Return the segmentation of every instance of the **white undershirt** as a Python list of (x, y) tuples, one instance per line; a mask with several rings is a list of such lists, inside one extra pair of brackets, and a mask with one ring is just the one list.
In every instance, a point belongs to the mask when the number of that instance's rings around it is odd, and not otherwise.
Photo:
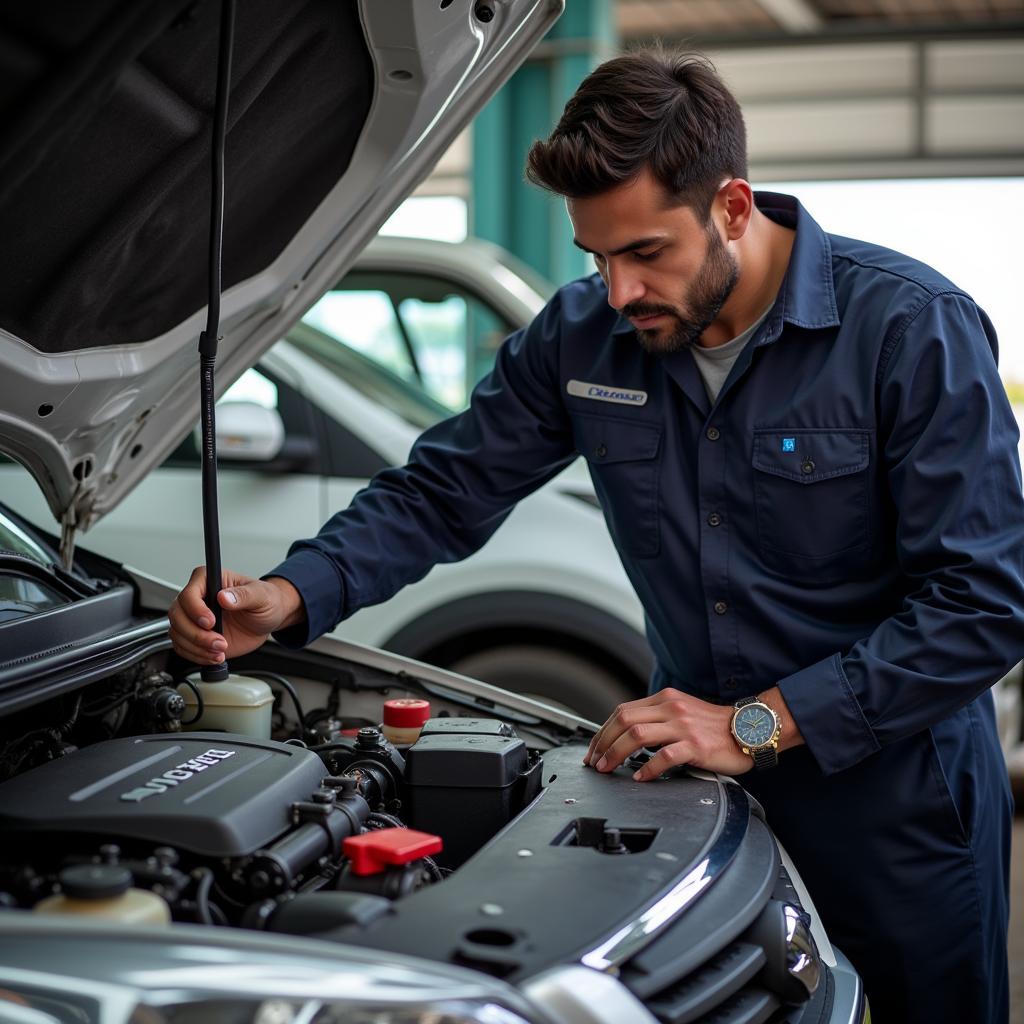
[(690, 347), (694, 360), (701, 375), (710, 401), (714, 403), (734, 364), (740, 353), (774, 306), (774, 298), (772, 303), (753, 324), (738, 336), (719, 346), (707, 347), (695, 344)]

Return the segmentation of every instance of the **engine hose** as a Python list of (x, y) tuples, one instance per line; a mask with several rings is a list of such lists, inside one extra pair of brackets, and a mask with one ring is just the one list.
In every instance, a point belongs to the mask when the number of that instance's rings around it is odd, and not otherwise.
[(209, 898), (214, 880), (214, 875), (211, 869), (203, 867), (196, 869), (193, 873), (193, 877), (198, 879), (195, 901), (197, 916), (200, 923), (211, 926), (215, 924)]
[[(322, 857), (331, 855), (340, 848), (344, 839), (360, 833), (370, 816), (369, 806), (361, 796), (352, 795), (338, 800), (327, 814), (317, 821), (307, 821), (272, 845), (254, 854), (245, 869), (248, 884), (256, 895), (264, 897), (273, 893), (282, 892), (291, 887), (299, 876)], [(323, 810), (322, 806), (310, 805), (310, 810)]]

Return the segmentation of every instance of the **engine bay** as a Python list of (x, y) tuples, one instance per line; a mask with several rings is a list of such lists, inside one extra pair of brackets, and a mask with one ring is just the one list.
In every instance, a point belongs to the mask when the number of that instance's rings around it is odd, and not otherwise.
[[(300, 683), (306, 693), (326, 693), (325, 705), (305, 712), (294, 683), (273, 672), (274, 684), (252, 677), (272, 698), (271, 738), (205, 729), (202, 714), (182, 696), (192, 686), (155, 667), (151, 659), (132, 669), (7, 718), (0, 755), (0, 828), (6, 840), (0, 872), (0, 897), (6, 905), (28, 908), (64, 889), (61, 873), (87, 865), (126, 868), (134, 887), (145, 888), (166, 902), (170, 920), (262, 927), (269, 915), (268, 901), (289, 899), (299, 892), (344, 891), (394, 898), (446, 877), (539, 795), (543, 762), (541, 749), (528, 747), (507, 722), (444, 710), (418, 726), (416, 742), (396, 745), (387, 739), (379, 721), (363, 716), (338, 717), (343, 686), (360, 687), (348, 673), (326, 685), (307, 678)], [(436, 857), (379, 845), (388, 859), (367, 867), (377, 850), (373, 843), (342, 852), (348, 839), (398, 830), (424, 832)], [(380, 708), (392, 688), (371, 685), (369, 693), (349, 693), (355, 702)], [(92, 894), (79, 881), (67, 911), (88, 913)], [(97, 880), (95, 901), (117, 917), (109, 885)], [(396, 703), (430, 707), (422, 698), (405, 696)], [(224, 710), (207, 706), (214, 723)]]
[(755, 802), (732, 780), (680, 767), (653, 783), (636, 783), (631, 774), (650, 754), (640, 750), (615, 773), (596, 773), (581, 764), (593, 726), (575, 716), (426, 665), (326, 638), (298, 653), (271, 643), (235, 662), (230, 683), (203, 682), (169, 650), (164, 619), (154, 619), (116, 634), (84, 638), (73, 645), (75, 673), (53, 660), (0, 663), (0, 906), (32, 918), (207, 928), (324, 941), (340, 949), (418, 958), (478, 972), (513, 986), (531, 985), (558, 965), (580, 965), (611, 974), (659, 1020), (702, 1020), (698, 1006), (743, 1005), (759, 1020), (796, 1021), (825, 997), (806, 894), (790, 871)]

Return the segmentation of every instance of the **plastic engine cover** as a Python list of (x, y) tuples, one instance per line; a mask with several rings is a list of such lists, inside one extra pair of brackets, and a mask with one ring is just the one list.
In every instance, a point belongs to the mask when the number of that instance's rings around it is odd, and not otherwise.
[(205, 856), (242, 856), (261, 848), (291, 828), (290, 804), (307, 799), (326, 773), (320, 757), (304, 748), (220, 732), (198, 733), (183, 735), (157, 735), (118, 739), (99, 743), (29, 771), (0, 785), (0, 831), (8, 845), (45, 834), (84, 834), (150, 841)]

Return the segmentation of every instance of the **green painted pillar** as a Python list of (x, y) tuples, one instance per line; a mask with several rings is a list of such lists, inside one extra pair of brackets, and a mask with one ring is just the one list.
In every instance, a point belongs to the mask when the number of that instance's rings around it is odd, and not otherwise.
[(474, 121), (470, 232), (503, 246), (557, 285), (591, 271), (589, 258), (572, 244), (572, 235), (562, 201), (527, 183), (524, 176), (526, 154), (534, 139), (547, 137), (578, 84), (594, 66), (616, 52), (613, 0), (567, 0), (565, 12), (524, 64)]

